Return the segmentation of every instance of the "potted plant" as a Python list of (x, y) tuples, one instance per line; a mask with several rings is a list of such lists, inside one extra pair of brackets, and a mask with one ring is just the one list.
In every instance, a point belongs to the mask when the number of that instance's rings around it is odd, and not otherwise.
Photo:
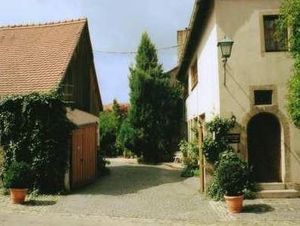
[(225, 201), (227, 205), (229, 212), (234, 213), (240, 213), (242, 209), (243, 202), (244, 196), (244, 192), (246, 188), (249, 181), (250, 171), (247, 163), (241, 160), (237, 155), (237, 154), (232, 151), (228, 151), (221, 154), (220, 160), (217, 166), (216, 173), (218, 183), (224, 195)]
[(10, 190), (10, 195), (12, 203), (19, 204), (24, 203), (26, 195), (28, 190), (31, 186), (32, 180), (32, 176), (30, 167), (27, 163), (23, 162), (17, 162), (15, 161), (11, 163), (11, 164), (8, 168), (4, 173), (3, 178), (3, 182), (4, 186)]

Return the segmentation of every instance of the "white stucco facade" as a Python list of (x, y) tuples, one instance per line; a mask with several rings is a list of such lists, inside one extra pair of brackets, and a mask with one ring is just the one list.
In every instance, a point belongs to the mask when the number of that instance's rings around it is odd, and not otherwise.
[[(220, 114), (220, 107), (219, 82), (218, 56), (217, 39), (217, 28), (215, 11), (213, 11), (210, 16), (210, 19), (206, 28), (204, 34), (203, 38), (199, 44), (198, 48), (193, 60), (197, 60), (198, 74), (198, 82), (196, 86), (192, 89), (190, 80), (189, 83), (189, 95), (186, 101), (187, 116), (187, 120), (191, 120), (199, 115), (205, 114), (206, 118), (210, 119), (216, 114)], [(190, 73), (192, 72), (189, 69), (189, 81), (191, 78)]]

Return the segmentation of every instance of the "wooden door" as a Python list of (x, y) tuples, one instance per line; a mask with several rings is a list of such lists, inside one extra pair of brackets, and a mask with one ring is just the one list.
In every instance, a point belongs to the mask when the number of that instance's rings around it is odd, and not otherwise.
[(97, 124), (93, 124), (87, 126), (81, 127), (73, 131), (72, 140), (72, 163), (71, 161), (72, 166), (71, 187), (74, 188), (82, 186), (91, 182), (96, 179), (96, 172), (97, 168), (96, 164), (97, 158)]
[(257, 182), (281, 182), (281, 133), (280, 124), (278, 120), (274, 115), (267, 113), (260, 113), (251, 119), (248, 125), (248, 155), (249, 163), (253, 166), (253, 170), (254, 176)]

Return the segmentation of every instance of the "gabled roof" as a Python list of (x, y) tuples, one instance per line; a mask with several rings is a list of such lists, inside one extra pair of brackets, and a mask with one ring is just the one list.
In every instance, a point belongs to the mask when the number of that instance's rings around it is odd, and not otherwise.
[(0, 27), (0, 96), (15, 94), (24, 94), (32, 92), (47, 92), (53, 89), (57, 88), (64, 75), (75, 48), (79, 40), (82, 31), (87, 22), (86, 18), (76, 20), (53, 23), (49, 23), (36, 25), (27, 25)]

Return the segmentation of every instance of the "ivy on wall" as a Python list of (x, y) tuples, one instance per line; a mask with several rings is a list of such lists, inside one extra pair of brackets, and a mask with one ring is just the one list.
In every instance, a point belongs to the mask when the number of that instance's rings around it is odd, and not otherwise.
[(202, 147), (203, 152), (207, 161), (212, 164), (215, 164), (219, 159), (219, 155), (223, 152), (228, 150), (232, 150), (231, 146), (230, 146), (226, 136), (230, 130), (234, 128), (235, 124), (235, 120), (233, 118), (231, 119), (227, 119), (219, 117), (215, 117), (214, 119), (207, 123), (206, 122), (206, 126), (208, 133), (204, 140)]
[(1, 141), (4, 151), (4, 167), (3, 171), (5, 172), (13, 161), (24, 161), (30, 165), (34, 175), (34, 181), (32, 189), (36, 190), (43, 193), (53, 193), (63, 190), (64, 184), (64, 177), (67, 161), (70, 135), (72, 130), (75, 126), (67, 119), (65, 106), (63, 102), (60, 94), (56, 92), (46, 94), (42, 94), (34, 93), (22, 96), (12, 96), (6, 97), (0, 101), (0, 123)]

